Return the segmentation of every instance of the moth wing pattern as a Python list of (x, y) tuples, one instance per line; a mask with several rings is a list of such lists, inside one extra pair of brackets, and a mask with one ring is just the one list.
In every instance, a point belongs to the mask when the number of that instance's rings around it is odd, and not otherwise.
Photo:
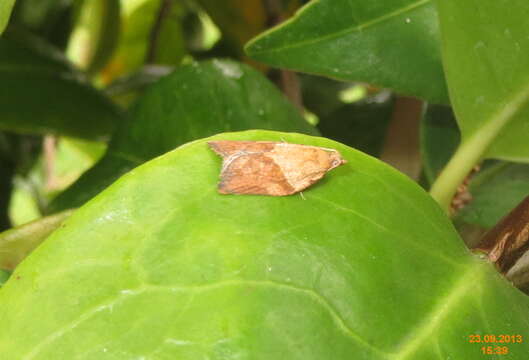
[(297, 192), (289, 183), (283, 174), (280, 167), (269, 157), (265, 154), (253, 153), (254, 154), (235, 155), (235, 158), (228, 158), (224, 160), (223, 169), (221, 173), (221, 180), (219, 184), (219, 192), (225, 194), (247, 194), (277, 196), (289, 195)]
[(318, 181), (330, 170), (346, 162), (336, 150), (307, 145), (291, 144), (283, 142), (261, 141), (237, 141), (221, 140), (208, 142), (209, 147), (223, 158), (223, 162), (218, 189), (221, 194), (245, 194), (279, 196), (290, 195), (301, 191)]

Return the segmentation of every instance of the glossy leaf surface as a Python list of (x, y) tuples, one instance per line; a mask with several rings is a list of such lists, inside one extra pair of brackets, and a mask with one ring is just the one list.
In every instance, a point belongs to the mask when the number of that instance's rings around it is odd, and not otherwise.
[(274, 29), (259, 36), (247, 45), (246, 51), (248, 55), (255, 59), (274, 66), (322, 75), (342, 80), (363, 81), (382, 87), (387, 87), (406, 95), (412, 95), (437, 103), (447, 103), (448, 99), (441, 60), (437, 13), (433, 2), (428, 0), (415, 1), (409, 0), (383, 1), (320, 0), (313, 1), (299, 11), (293, 18)]
[(529, 70), (527, 64), (529, 60), (529, 28), (527, 20), (529, 16), (529, 2), (524, 0), (504, 1), (487, 0), (483, 1), (473, 1), (444, 0), (437, 2), (439, 10), (443, 41), (443, 56), (452, 103), (462, 134), (463, 143), (472, 143), (472, 152), (488, 157), (508, 159), (527, 162), (529, 158), (529, 147), (526, 142), (529, 131)]
[[(470, 254), (439, 207), (424, 191), (404, 176), (375, 159), (333, 141), (298, 134), (257, 131), (224, 134), (184, 145), (132, 171), (84, 206), (17, 268), (0, 293), (0, 352), (9, 358), (40, 359), (68, 358), (99, 359), (163, 358), (192, 359), (350, 359), (353, 353), (355, 359), (481, 359), (480, 344), (468, 343), (470, 333), (528, 333), (529, 300), (500, 277), (488, 263)], [(327, 174), (324, 179), (304, 192), (304, 196), (275, 197), (218, 195), (216, 188), (222, 160), (205, 143), (212, 139), (285, 141), (337, 149), (349, 162)], [(508, 359), (526, 359), (528, 343), (511, 344)]]
[(124, 124), (116, 133), (105, 156), (98, 164), (86, 173), (68, 190), (57, 198), (51, 207), (53, 211), (79, 206), (109, 185), (124, 173), (142, 163), (166, 152), (186, 142), (225, 131), (254, 129), (271, 129), (315, 134), (316, 130), (303, 119), (298, 112), (266, 78), (256, 71), (247, 66), (226, 60), (214, 60), (209, 62), (197, 63), (179, 68), (171, 75), (161, 80), (149, 89), (133, 111), (130, 122)]
[(40, 40), (26, 35), (6, 33), (0, 39), (0, 123), (0, 129), (25, 133), (52, 133), (87, 138), (96, 138), (109, 134), (121, 118), (120, 112), (108, 99), (95, 89), (80, 79), (79, 75), (70, 67), (56, 50)]

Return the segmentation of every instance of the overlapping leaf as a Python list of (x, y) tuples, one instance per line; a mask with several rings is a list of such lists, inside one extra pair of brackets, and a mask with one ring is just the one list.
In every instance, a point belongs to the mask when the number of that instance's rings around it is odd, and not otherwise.
[(472, 1), (444, 0), (438, 1), (443, 41), (443, 56), (453, 107), (461, 130), (463, 143), (472, 143), (472, 151), (487, 157), (501, 158), (529, 162), (529, 147), (526, 140), (529, 129), (529, 68), (527, 64), (529, 60), (529, 27), (527, 21), (529, 14), (529, 2), (524, 0), (504, 1)]
[(79, 74), (68, 65), (57, 51), (38, 39), (17, 33), (5, 33), (0, 40), (0, 129), (28, 133), (53, 133), (88, 138), (95, 138), (107, 135), (112, 131), (121, 117), (119, 110), (105, 97), (95, 89), (80, 79)]
[(291, 19), (278, 27), (257, 37), (246, 48), (248, 55), (257, 60), (276, 66), (332, 77), (337, 79), (368, 82), (379, 86), (392, 88), (401, 93), (427, 99), (433, 102), (448, 102), (447, 94), (441, 60), (437, 14), (434, 4), (431, 0), (365, 1), (335, 0), (322, 0), (311, 2)]

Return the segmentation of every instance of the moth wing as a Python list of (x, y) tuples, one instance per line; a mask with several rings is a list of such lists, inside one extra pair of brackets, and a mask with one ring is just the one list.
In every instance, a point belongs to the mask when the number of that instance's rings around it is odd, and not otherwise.
[(291, 184), (295, 187), (297, 191), (301, 191), (323, 178), (327, 171), (336, 166), (333, 163), (337, 154), (340, 155), (335, 151), (330, 151), (322, 148), (311, 146), (291, 144), (279, 145), (270, 155), (281, 168), (285, 176)]
[(212, 150), (223, 157), (223, 158), (235, 155), (238, 153), (242, 154), (251, 152), (252, 153), (261, 153), (265, 152), (270, 151), (274, 148), (275, 144), (274, 142), (244, 141), (239, 141), (222, 140), (218, 141), (212, 141), (208, 142), (208, 144)]
[(293, 194), (297, 191), (291, 186), (283, 174), (282, 170), (273, 160), (265, 154), (254, 153), (237, 156), (234, 158), (225, 159), (220, 183), (218, 188), (220, 193), (227, 194), (249, 194), (260, 195), (281, 196)]

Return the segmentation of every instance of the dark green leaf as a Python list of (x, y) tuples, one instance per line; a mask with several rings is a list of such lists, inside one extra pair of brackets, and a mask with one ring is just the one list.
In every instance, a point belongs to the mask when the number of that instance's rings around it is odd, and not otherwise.
[(441, 105), (433, 105), (429, 104), (425, 112), (421, 124), (421, 153), (424, 172), (429, 183), (432, 184), (455, 151), (460, 141), (460, 133), (453, 113), (450, 107)]
[(167, 10), (167, 14), (161, 14), (162, 16), (160, 27), (156, 37), (156, 41), (151, 55), (151, 59), (146, 59), (152, 63), (168, 65), (179, 65), (187, 51), (183, 32), (182, 23), (185, 12), (183, 6), (177, 2), (169, 1), (170, 6)]
[(372, 101), (361, 101), (351, 104), (343, 105), (328, 115), (321, 118), (318, 124), (318, 128), (323, 136), (343, 143), (373, 156), (379, 156), (381, 152), (393, 108), (393, 100), (389, 97), (382, 102)]
[[(480, 344), (469, 343), (470, 334), (528, 334), (529, 300), (500, 276), (489, 263), (470, 254), (439, 207), (412, 181), (379, 161), (333, 141), (298, 134), (257, 131), (224, 134), (190, 143), (135, 169), (83, 207), (17, 268), (0, 293), (0, 353), (8, 359), (136, 359), (146, 357), (186, 360), (208, 359), (372, 359), (481, 359)], [(206, 141), (215, 139), (284, 141), (338, 149), (349, 163), (330, 172), (323, 180), (300, 195), (281, 197), (219, 195), (216, 188), (222, 160), (208, 148)], [(509, 358), (523, 360), (529, 351), (529, 342), (509, 344)]]
[(320, 0), (311, 2), (297, 13), (295, 17), (276, 28), (261, 35), (248, 44), (246, 50), (248, 55), (255, 59), (272, 65), (344, 80), (368, 82), (378, 86), (389, 87), (402, 94), (415, 96), (434, 102), (447, 103), (448, 99), (441, 61), (437, 15), (433, 2), (428, 0), (415, 1), (411, 0), (383, 1)]
[(4, 283), (9, 279), (10, 273), (4, 270), (1, 270), (0, 268), (0, 289), (4, 284)]
[(131, 121), (123, 125), (116, 133), (104, 158), (93, 168), (86, 173), (68, 190), (57, 198), (50, 208), (54, 211), (79, 206), (102, 190), (127, 171), (188, 141), (226, 131), (250, 129), (254, 128), (301, 132), (313, 134), (317, 131), (305, 121), (296, 110), (278, 91), (275, 87), (258, 72), (244, 65), (224, 60), (214, 60), (209, 62), (192, 64), (179, 68), (171, 75), (161, 80), (148, 90), (133, 111)]
[(110, 133), (120, 119), (120, 112), (111, 102), (95, 89), (79, 79), (79, 75), (62, 59), (59, 53), (37, 39), (25, 35), (6, 33), (0, 40), (0, 129), (26, 133), (51, 133), (70, 135), (85, 138), (97, 138)]
[(529, 165), (523, 164), (518, 164), (500, 161), (488, 166), (483, 170), (473, 177), (469, 187), (469, 191), (472, 196), (472, 201), (465, 207), (460, 212), (457, 219), (469, 223), (487, 228), (491, 228), (504, 216), (517, 206), (529, 193)]

